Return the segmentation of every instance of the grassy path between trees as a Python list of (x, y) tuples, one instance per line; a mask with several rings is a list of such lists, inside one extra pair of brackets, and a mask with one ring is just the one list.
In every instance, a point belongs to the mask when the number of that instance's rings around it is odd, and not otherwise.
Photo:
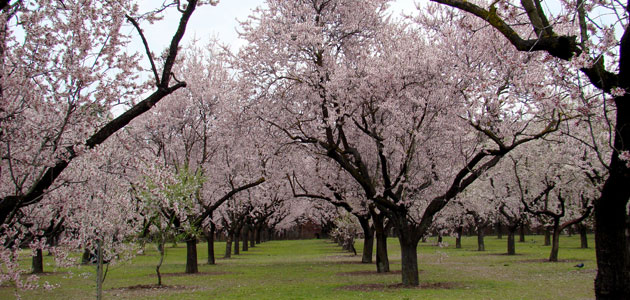
[[(200, 274), (192, 275), (183, 274), (185, 267), (185, 243), (173, 248), (167, 244), (167, 256), (162, 268), (164, 288), (150, 287), (158, 282), (154, 269), (159, 259), (154, 246), (147, 245), (147, 254), (135, 257), (132, 261), (111, 266), (104, 285), (104, 299), (355, 299), (594, 299), (593, 280), (596, 273), (594, 249), (579, 249), (579, 236), (561, 237), (560, 262), (554, 263), (545, 262), (550, 250), (550, 246), (543, 246), (543, 236), (527, 236), (525, 243), (517, 243), (515, 256), (506, 256), (506, 237), (499, 239), (494, 236), (487, 236), (485, 253), (476, 251), (476, 237), (463, 238), (463, 249), (454, 249), (454, 239), (445, 237), (448, 247), (436, 247), (434, 238), (425, 243), (420, 243), (418, 248), (421, 287), (416, 289), (400, 288), (400, 254), (397, 240), (392, 238), (388, 242), (392, 273), (384, 275), (376, 274), (374, 264), (360, 264), (361, 257), (342, 252), (337, 245), (325, 240), (271, 241), (262, 244), (230, 259), (217, 259), (217, 265), (206, 265), (206, 243), (198, 244)], [(51, 257), (46, 257), (44, 270), (49, 272), (40, 279), (61, 286), (51, 291), (39, 290), (19, 292), (23, 299), (95, 299), (95, 266), (84, 266), (67, 269), (54, 269)], [(0, 299), (14, 299), (14, 288), (5, 286), (0, 288)], [(222, 256), (225, 244), (215, 243), (217, 256)], [(31, 263), (26, 255), (22, 260), (25, 267)], [(361, 251), (361, 241), (356, 241), (357, 251)], [(586, 265), (581, 269), (574, 267), (578, 262)]]

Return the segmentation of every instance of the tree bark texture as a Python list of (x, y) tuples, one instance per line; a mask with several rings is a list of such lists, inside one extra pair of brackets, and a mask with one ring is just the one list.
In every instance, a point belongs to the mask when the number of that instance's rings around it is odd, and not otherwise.
[(261, 243), (262, 233), (262, 226), (258, 226), (255, 231), (255, 240), (256, 244), (260, 244)]
[(557, 262), (558, 260), (559, 245), (559, 241), (561, 230), (559, 223), (559, 220), (554, 220), (554, 224), (552, 234), (552, 248), (550, 253), (549, 260), (551, 262)]
[(456, 249), (460, 249), (462, 248), (461, 241), (463, 233), (463, 226), (459, 226), (457, 229), (456, 244)]
[(242, 250), (243, 252), (248, 251), (248, 246), (249, 238), (248, 240), (249, 232), (249, 225), (245, 225), (243, 229), (242, 240)]
[[(630, 218), (627, 213), (627, 205), (630, 198), (630, 190), (628, 186), (630, 179), (630, 171), (625, 162), (620, 160), (618, 151), (613, 151), (610, 167), (609, 176), (604, 185), (601, 196), (594, 202), (595, 222), (595, 239), (598, 270), (595, 281), (596, 296), (598, 300), (607, 299), (630, 299)], [(628, 151), (630, 147), (630, 96), (627, 91), (624, 96), (615, 97), (617, 119), (614, 145), (615, 149)], [(627, 29), (622, 39), (620, 82), (624, 83), (626, 90), (630, 80), (630, 29)]]
[(41, 249), (37, 249), (35, 254), (32, 258), (32, 274), (40, 274), (44, 272), (43, 269), (43, 254)]
[(229, 234), (228, 232), (226, 239), (226, 248), (224, 256), (224, 258), (231, 258), (231, 254), (232, 248), (231, 250), (232, 244), (232, 234)]
[(585, 225), (579, 224), (578, 223), (578, 228), (580, 236), (581, 246), (582, 249), (587, 249), (588, 247), (587, 231), (587, 227)]
[(240, 255), (240, 247), (239, 249), (240, 235), (238, 230), (234, 235), (233, 239), (234, 243), (234, 255)]
[(187, 249), (186, 264), (185, 273), (189, 274), (193, 274), (198, 273), (197, 250), (197, 238), (195, 237), (191, 237), (187, 239), (186, 240)]
[(404, 286), (419, 286), (418, 265), (417, 248), (418, 240), (409, 239), (403, 235), (400, 235), (404, 237), (399, 236), (399, 240), (401, 249), (402, 281)]
[(507, 248), (507, 254), (510, 255), (514, 255), (516, 254), (515, 249), (515, 235), (517, 228), (518, 227), (513, 226), (509, 226), (508, 229)]
[(484, 234), (484, 230), (485, 228), (480, 226), (477, 230), (477, 237), (478, 247), (478, 251), (485, 251)]
[(495, 228), (496, 228), (497, 239), (502, 239), (502, 235), (503, 231), (502, 230), (502, 226), (501, 222), (496, 222)]
[(212, 265), (216, 264), (215, 258), (214, 243), (215, 228), (214, 224), (211, 224), (211, 228), (209, 233), (206, 235), (207, 241), (207, 252), (208, 256), (207, 260), (207, 264)]
[(86, 247), (82, 255), (82, 260), (81, 264), (83, 265), (87, 265), (91, 263), (92, 254), (91, 253)]
[(376, 243), (376, 262), (377, 272), (380, 273), (389, 272), (390, 270), (387, 248), (387, 234), (384, 227), (384, 216), (379, 214), (373, 214), (373, 222), (375, 231)]
[(374, 239), (374, 233), (372, 228), (369, 223), (369, 218), (359, 218), (359, 222), (363, 231), (364, 235), (363, 247), (362, 258), (362, 263), (373, 263), (372, 255), (373, 257)]
[(545, 227), (544, 236), (544, 246), (550, 246), (551, 244), (551, 229), (547, 226)]

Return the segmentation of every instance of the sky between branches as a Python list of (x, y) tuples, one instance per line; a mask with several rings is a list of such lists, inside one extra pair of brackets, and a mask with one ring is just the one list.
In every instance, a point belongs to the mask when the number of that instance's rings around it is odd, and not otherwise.
[[(237, 29), (239, 25), (237, 20), (244, 21), (251, 14), (252, 10), (259, 6), (264, 5), (264, 0), (221, 0), (217, 6), (206, 5), (198, 8), (193, 15), (187, 29), (182, 45), (187, 45), (191, 40), (196, 39), (203, 41), (215, 37), (223, 43), (230, 45), (232, 50), (236, 50), (242, 46), (244, 42), (238, 38)], [(158, 49), (164, 49), (168, 45), (179, 20), (179, 14), (173, 13), (168, 13), (163, 20), (158, 23), (143, 28), (149, 41), (152, 50), (156, 53)], [(402, 13), (409, 14), (414, 13), (416, 9), (414, 3), (419, 0), (396, 0), (391, 3), (390, 10), (393, 16), (398, 16)], [(144, 11), (159, 4), (160, 0), (142, 0), (140, 3), (141, 11)], [(142, 53), (143, 49), (140, 39), (134, 31), (134, 40), (132, 48)]]

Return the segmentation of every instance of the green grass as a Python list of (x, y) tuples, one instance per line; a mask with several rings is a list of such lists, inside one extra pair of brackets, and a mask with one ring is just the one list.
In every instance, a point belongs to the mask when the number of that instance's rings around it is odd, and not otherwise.
[[(476, 237), (463, 238), (463, 249), (455, 249), (453, 238), (444, 239), (450, 246), (442, 248), (433, 245), (435, 238), (418, 246), (421, 288), (409, 289), (393, 286), (401, 281), (400, 273), (381, 275), (375, 273), (375, 266), (371, 264), (360, 264), (360, 256), (352, 256), (327, 240), (270, 241), (230, 259), (217, 259), (217, 265), (206, 265), (206, 243), (198, 245), (200, 275), (184, 275), (185, 261), (185, 243), (176, 248), (167, 246), (167, 256), (161, 272), (168, 273), (162, 280), (170, 289), (127, 289), (132, 286), (156, 284), (155, 268), (158, 258), (154, 247), (147, 246), (148, 253), (129, 262), (112, 266), (104, 284), (104, 299), (338, 299), (594, 299), (593, 282), (596, 264), (593, 249), (579, 249), (579, 236), (561, 237), (560, 262), (555, 263), (545, 262), (551, 247), (542, 246), (542, 236), (528, 236), (525, 243), (517, 243), (517, 256), (506, 256), (506, 238), (498, 239), (494, 236), (487, 236), (485, 253), (476, 251)], [(40, 279), (61, 286), (51, 291), (37, 290), (19, 292), (23, 299), (95, 299), (94, 266), (80, 266), (69, 269), (55, 269), (50, 257), (46, 257), (45, 271), (51, 271)], [(401, 270), (398, 240), (393, 238), (387, 241), (392, 272)], [(0, 299), (14, 299), (14, 288), (0, 286)], [(217, 258), (223, 254), (224, 243), (215, 243)], [(572, 266), (583, 261), (586, 266), (580, 270)], [(25, 268), (30, 262), (29, 257), (23, 257)], [(361, 241), (356, 241), (357, 251), (361, 251)]]

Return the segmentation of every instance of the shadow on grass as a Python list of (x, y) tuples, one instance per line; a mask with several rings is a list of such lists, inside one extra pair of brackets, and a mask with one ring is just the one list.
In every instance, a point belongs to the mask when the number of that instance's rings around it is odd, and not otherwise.
[(380, 276), (387, 275), (397, 275), (401, 274), (401, 270), (394, 270), (389, 272), (385, 272), (379, 273), (373, 270), (360, 270), (362, 271), (342, 272), (335, 274), (338, 276), (359, 276), (376, 275)]
[(545, 258), (541, 258), (539, 259), (528, 259), (524, 260), (514, 261), (511, 263), (567, 263), (582, 262), (585, 260), (573, 259), (558, 259), (558, 261), (556, 262), (550, 262), (549, 259)]
[[(162, 278), (163, 277), (175, 277), (194, 276), (198, 276), (219, 275), (224, 275), (241, 274), (237, 272), (221, 271), (203, 271), (205, 272), (189, 273), (180, 272), (172, 273), (161, 273)], [(153, 277), (157, 277), (157, 274), (153, 273), (151, 274), (146, 274), (149, 276)]]
[(189, 286), (170, 285), (166, 285), (148, 284), (138, 284), (140, 285), (128, 286), (130, 287), (114, 288), (108, 290), (111, 291), (126, 291), (147, 290), (183, 290), (192, 288)]
[(342, 290), (353, 291), (386, 291), (388, 290), (393, 291), (401, 289), (451, 289), (455, 288), (460, 287), (460, 284), (452, 282), (422, 282), (419, 286), (415, 287), (405, 287), (402, 283), (394, 284), (381, 284), (377, 283), (353, 285), (343, 286), (336, 289)]

